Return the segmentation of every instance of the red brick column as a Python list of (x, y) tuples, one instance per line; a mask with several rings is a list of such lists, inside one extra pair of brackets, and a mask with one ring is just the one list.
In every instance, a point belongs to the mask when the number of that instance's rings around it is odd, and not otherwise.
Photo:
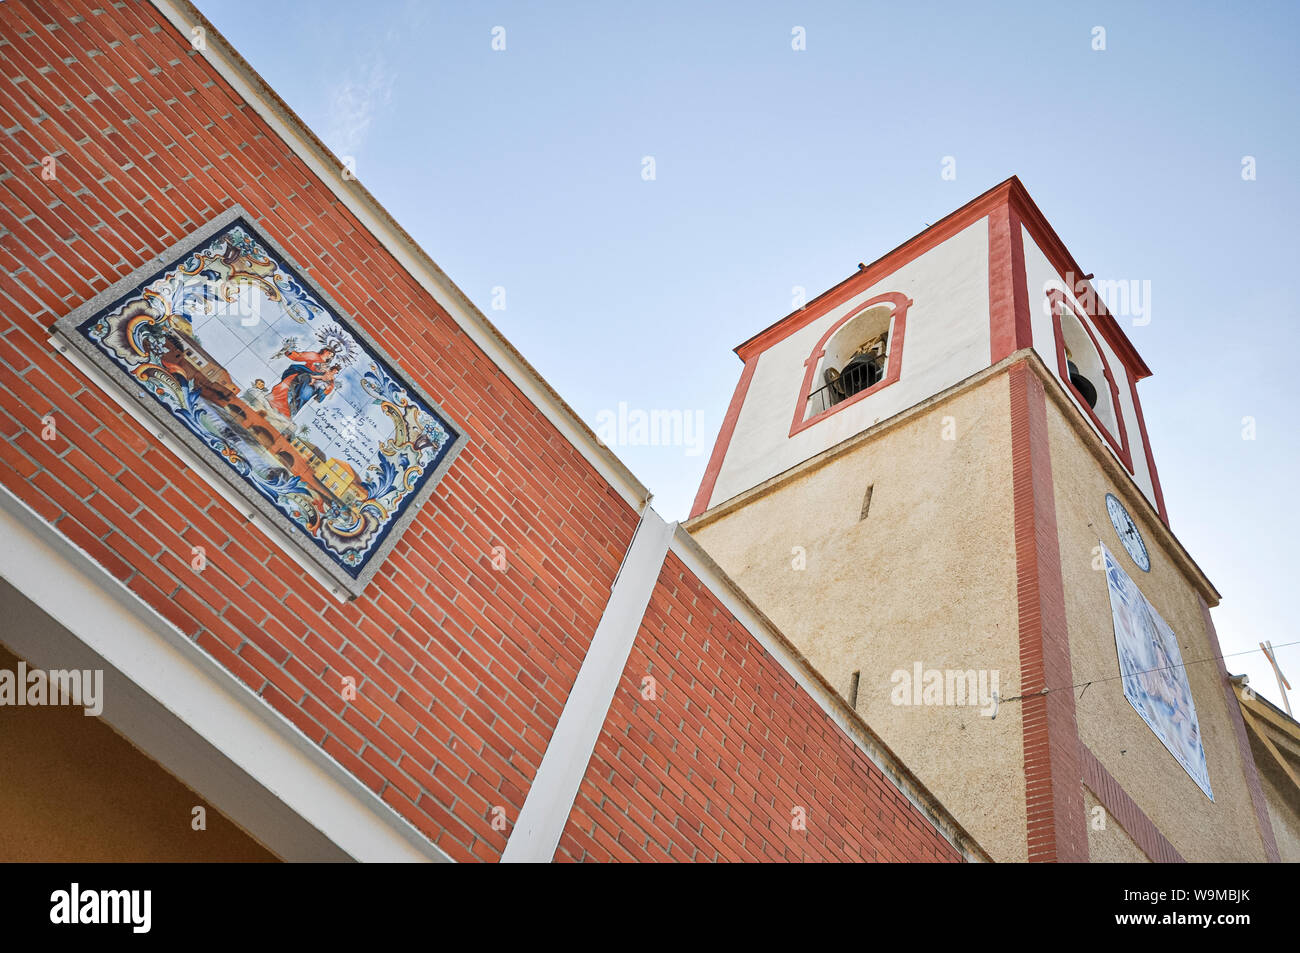
[[(1012, 435), (1012, 467), (1022, 696), (1027, 696), (1022, 703), (1026, 776), (1028, 855), (1030, 861), (1087, 861), (1088, 849), (1080, 778), (1079, 745), (1072, 679), (1046, 417), (1046, 399), (1042, 382), (1023, 361), (1009, 368)], [(1044, 695), (1035, 695), (1049, 686), (1052, 690)]]
[(991, 363), (995, 364), (1019, 349), (1032, 346), (1031, 316), (1026, 279), (1021, 219), (1009, 199), (1006, 203), (991, 210), (989, 214), (989, 274)]

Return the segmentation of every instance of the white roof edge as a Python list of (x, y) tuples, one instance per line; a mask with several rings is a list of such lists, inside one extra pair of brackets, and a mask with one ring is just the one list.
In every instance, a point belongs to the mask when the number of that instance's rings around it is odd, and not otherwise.
[(284, 102), (189, 0), (151, 0), (154, 6), (187, 38), (197, 25), (204, 30), (204, 49), (199, 51), (272, 128), (411, 276), (435, 299), (466, 334), (526, 396), (619, 494), (638, 511), (652, 494), (527, 361), (357, 179), (343, 180), (341, 162)]
[[(193, 640), (177, 628), (6, 487), (0, 485), (0, 531), (7, 543), (0, 550), (0, 577), (167, 712), (206, 741), (287, 808), (353, 859), (373, 862), (452, 861), (441, 848)], [(162, 763), (166, 771), (176, 772), (176, 764)]]

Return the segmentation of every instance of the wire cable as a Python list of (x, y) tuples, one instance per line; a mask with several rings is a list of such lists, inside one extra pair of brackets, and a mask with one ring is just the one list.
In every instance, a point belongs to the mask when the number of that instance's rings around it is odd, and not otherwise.
[[(1082, 687), (1085, 692), (1090, 685), (1118, 679), (1134, 677), (1139, 675), (1179, 668), (1185, 668), (1191, 665), (1243, 655), (1252, 654), (1257, 652), (1263, 654), (1261, 649), (1254, 649), (1231, 653), (1199, 659), (1177, 665), (1164, 666), (1148, 670), (1098, 678), (1068, 686), (1046, 687), (1037, 692), (1000, 699), (1000, 703), (1005, 703), (1043, 696), (1055, 691), (1071, 690)], [(1300, 645), (1300, 640), (1274, 645), (1274, 649)], [(1078, 697), (1082, 698), (1083, 692)]]

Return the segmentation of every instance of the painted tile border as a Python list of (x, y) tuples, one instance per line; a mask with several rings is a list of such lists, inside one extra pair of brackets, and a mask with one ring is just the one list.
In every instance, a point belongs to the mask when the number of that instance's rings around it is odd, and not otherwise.
[(421, 510), (470, 437), (366, 332), (357, 318), (337, 304), (287, 251), (268, 232), (263, 222), (235, 204), (57, 321), (50, 331), (112, 381), (116, 390), (126, 393), (126, 386), (118, 380), (124, 371), (76, 330), (82, 323), (137, 289), (140, 285), (242, 219), (257, 227), (260, 239), (334, 315), (369, 352), (384, 363), (396, 379), (444, 422), (453, 440), (437, 466), (390, 527), (360, 573), (354, 578), (316, 547), (299, 538), (304, 531), (228, 467), (220, 467), (211, 457), (213, 452), (192, 433), (178, 423), (168, 409), (139, 390), (135, 396), (140, 409), (178, 443), (204, 463), (204, 478), (215, 477), (239, 496), (242, 512), (251, 507), (280, 532), (271, 538), (286, 552), (304, 558), (354, 598), (362, 593)]

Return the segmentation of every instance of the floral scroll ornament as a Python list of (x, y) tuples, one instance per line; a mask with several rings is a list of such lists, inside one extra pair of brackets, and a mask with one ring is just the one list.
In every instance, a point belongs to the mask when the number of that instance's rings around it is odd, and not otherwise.
[(413, 501), (440, 474), (463, 441), (463, 434), (434, 404), (398, 377), (373, 341), (356, 332), (329, 301), (302, 281), (283, 253), (238, 217), (206, 237), (127, 293), (70, 328), (73, 340), (99, 364), (111, 366), (158, 405), (152, 412), (170, 419), (211, 453), (243, 487), (304, 534), (319, 554), (355, 581), (394, 528), (408, 518)]

